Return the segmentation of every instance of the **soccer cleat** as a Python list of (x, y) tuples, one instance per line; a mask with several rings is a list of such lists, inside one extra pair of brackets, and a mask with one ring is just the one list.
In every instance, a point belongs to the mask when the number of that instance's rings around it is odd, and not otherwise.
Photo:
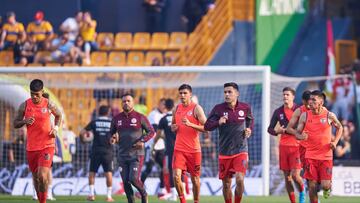
[(32, 196), (32, 200), (38, 200), (38, 197), (36, 196)]
[(323, 190), (323, 195), (325, 199), (329, 198), (331, 191), (330, 189), (326, 190)]
[(106, 202), (114, 202), (115, 200), (111, 197), (107, 197), (106, 200)]
[(188, 200), (193, 200), (193, 194), (191, 191), (189, 194), (185, 194), (185, 199)]
[(95, 201), (95, 196), (91, 195), (90, 194), (87, 198), (87, 201)]
[(305, 203), (306, 199), (306, 195), (305, 190), (299, 193), (299, 203)]
[(51, 194), (51, 196), (47, 196), (47, 200), (52, 201), (56, 201), (56, 197), (55, 199)]

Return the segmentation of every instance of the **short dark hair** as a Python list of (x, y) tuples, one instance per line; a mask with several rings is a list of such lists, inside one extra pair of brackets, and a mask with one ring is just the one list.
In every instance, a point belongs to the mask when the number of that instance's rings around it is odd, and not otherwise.
[(43, 90), (43, 85), (44, 87), (43, 81), (39, 79), (35, 79), (31, 81), (30, 86), (30, 90), (34, 92), (37, 92)]
[(110, 107), (109, 109), (109, 106), (105, 105), (101, 105), (99, 108), (99, 114), (100, 116), (104, 116), (108, 115)]
[(224, 84), (224, 88), (228, 87), (232, 87), (238, 91), (239, 91), (239, 89), (238, 85), (234, 82), (228, 82), (230, 83), (226, 83)]
[(282, 92), (288, 91), (292, 93), (292, 95), (296, 95), (294, 94), (296, 93), (294, 89), (290, 87), (284, 87), (282, 91), (284, 91)]
[(182, 84), (178, 89), (178, 91), (186, 89), (190, 91), (191, 93), (192, 91), (192, 87), (188, 84)]
[(49, 99), (50, 97), (49, 93), (45, 92), (42, 94), (43, 97)]
[(311, 91), (307, 90), (305, 90), (302, 95), (302, 100), (307, 101), (309, 100), (311, 95)]
[(165, 106), (168, 111), (172, 110), (174, 106), (174, 100), (172, 99), (166, 99), (165, 102)]
[(324, 104), (326, 100), (326, 96), (325, 93), (321, 92), (323, 91), (317, 90), (315, 90), (311, 92), (311, 95), (320, 97), (322, 100), (323, 98)]
[(131, 93), (127, 92), (125, 93), (120, 97), (123, 98), (127, 96), (131, 96), (133, 99), (134, 97)]

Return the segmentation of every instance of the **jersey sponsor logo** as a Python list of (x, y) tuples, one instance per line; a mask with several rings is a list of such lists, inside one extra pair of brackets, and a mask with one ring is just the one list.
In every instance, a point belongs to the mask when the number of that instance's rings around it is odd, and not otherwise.
[(284, 118), (284, 114), (280, 114), (280, 120), (283, 120)]
[(122, 120), (118, 120), (117, 126), (118, 124), (118, 126), (122, 126)]
[(133, 171), (138, 171), (138, 169), (139, 168), (135, 167), (134, 166)]
[(223, 112), (223, 116), (228, 116), (228, 112)]
[(45, 112), (46, 114), (48, 109), (46, 108), (42, 108), (41, 111), (44, 115)]
[(188, 111), (187, 114), (188, 116), (192, 116), (193, 112), (192, 114), (192, 111)]

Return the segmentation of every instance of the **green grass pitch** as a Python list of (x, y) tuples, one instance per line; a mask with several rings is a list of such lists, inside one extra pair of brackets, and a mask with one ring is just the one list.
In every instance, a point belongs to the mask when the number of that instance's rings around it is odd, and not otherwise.
[[(247, 196), (243, 198), (243, 203), (288, 203), (289, 201), (288, 197), (284, 196), (277, 196), (261, 197)], [(35, 203), (38, 201), (33, 201), (30, 196), (18, 196), (0, 195), (0, 202), (8, 203)], [(360, 197), (337, 197), (333, 196), (326, 200), (322, 197), (320, 197), (321, 203), (360, 203)], [(87, 202), (85, 196), (57, 196), (56, 198), (57, 200), (53, 203), (68, 203)], [(219, 196), (213, 197), (205, 196), (200, 197), (200, 202), (207, 203), (223, 203), (223, 199)], [(152, 196), (148, 199), (150, 203), (171, 203), (171, 201), (166, 201), (158, 200), (157, 197)], [(114, 196), (115, 202), (118, 203), (127, 203), (125, 196)], [(105, 203), (105, 196), (97, 196), (95, 203)], [(139, 203), (141, 202), (139, 199), (135, 201)], [(188, 203), (194, 202), (188, 200)], [(47, 201), (49, 203), (53, 201)]]

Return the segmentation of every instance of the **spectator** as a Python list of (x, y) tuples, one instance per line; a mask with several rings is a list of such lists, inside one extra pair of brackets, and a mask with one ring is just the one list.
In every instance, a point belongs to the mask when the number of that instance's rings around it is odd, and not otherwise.
[(73, 47), (73, 43), (69, 41), (69, 35), (68, 33), (64, 33), (61, 37), (53, 40), (51, 45), (50, 50), (53, 50), (50, 57), (44, 57), (46, 58), (42, 61), (45, 63), (52, 62), (59, 63), (63, 63), (70, 62), (71, 58), (70, 55), (70, 51)]
[[(75, 42), (74, 46), (70, 51), (70, 52), (72, 63), (76, 63), (80, 65), (88, 61), (90, 61), (90, 55), (87, 55), (85, 51), (85, 43), (81, 36), (77, 36)], [(70, 34), (68, 35), (70, 36)], [(70, 39), (70, 37), (68, 38)]]
[(37, 44), (39, 49), (42, 50), (47, 50), (49, 45), (48, 45), (54, 35), (53, 28), (50, 22), (44, 20), (44, 13), (41, 11), (37, 11), (34, 17), (34, 21), (30, 23), (27, 27), (27, 34), (34, 39)]
[(145, 7), (145, 15), (146, 21), (145, 19), (146, 25), (146, 32), (153, 33), (162, 31), (161, 27), (161, 23), (162, 9), (164, 8), (166, 1), (167, 0), (144, 0), (143, 6)]
[(16, 21), (16, 16), (14, 12), (8, 12), (7, 15), (7, 22), (3, 25), (2, 30), (2, 32), (0, 42), (0, 50), (10, 49), (14, 47), (19, 38), (19, 42), (24, 42), (26, 38), (26, 34), (22, 23)]
[(74, 42), (79, 34), (80, 26), (80, 24), (83, 18), (83, 12), (79, 11), (80, 12), (77, 12), (75, 17), (70, 17), (68, 18), (61, 24), (60, 29), (63, 32), (69, 33), (69, 39)]
[(214, 8), (214, 1), (212, 0), (185, 0), (182, 12), (182, 18), (183, 22), (187, 25), (187, 32), (189, 33), (193, 32), (197, 25), (201, 20), (202, 16), (206, 14), (209, 9), (211, 9), (210, 10)]
[(161, 63), (159, 58), (155, 57), (154, 57), (152, 61), (151, 67), (152, 66), (161, 66)]
[(23, 66), (25, 66), (29, 64), (29, 63), (33, 63), (34, 61), (37, 50), (38, 49), (33, 37), (28, 37), (24, 43), (21, 43), (19, 42), (15, 45), (14, 50), (14, 60), (15, 64), (20, 64)]
[(350, 78), (339, 78), (337, 79), (336, 79), (333, 86), (334, 92), (334, 102), (332, 106), (332, 112), (340, 118), (348, 121), (350, 118), (351, 111), (352, 109), (351, 105), (353, 100), (353, 86), (352, 82)]
[[(85, 42), (85, 53), (90, 56), (90, 52), (98, 50), (98, 46), (95, 40), (96, 38), (96, 29), (97, 23), (96, 21), (92, 19), (90, 12), (84, 12), (83, 17), (83, 19), (80, 24), (80, 34)], [(86, 63), (90, 63), (90, 61), (86, 61)]]
[(173, 62), (173, 61), (172, 57), (167, 56), (167, 57), (164, 58), (164, 64), (162, 65), (166, 66), (170, 66), (174, 65)]
[(26, 147), (25, 149), (26, 139), (26, 128), (21, 128), (20, 130), (19, 128), (18, 134), (11, 145), (10, 145), (8, 153), (9, 162), (12, 164), (19, 165), (25, 163)]
[(139, 95), (138, 101), (135, 105), (134, 107), (135, 111), (139, 112), (145, 115), (147, 115), (148, 110), (146, 104), (146, 97), (142, 95), (140, 97)]

